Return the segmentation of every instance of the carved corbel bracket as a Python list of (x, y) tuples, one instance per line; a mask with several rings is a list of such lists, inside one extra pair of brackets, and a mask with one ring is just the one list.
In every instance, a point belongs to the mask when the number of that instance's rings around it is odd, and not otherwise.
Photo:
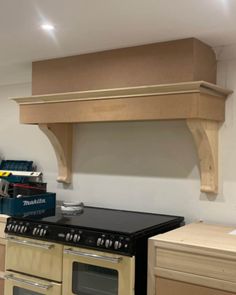
[(209, 193), (218, 193), (218, 140), (219, 122), (215, 121), (196, 119), (186, 119), (187, 125), (193, 136), (197, 149), (199, 160), (201, 179), (201, 191)]
[(40, 130), (44, 132), (44, 133), (48, 138), (54, 149), (56, 155), (58, 167), (58, 177), (56, 181), (66, 183), (71, 183), (72, 157), (72, 151), (73, 129), (73, 124), (65, 123), (52, 123), (48, 124), (39, 124)]

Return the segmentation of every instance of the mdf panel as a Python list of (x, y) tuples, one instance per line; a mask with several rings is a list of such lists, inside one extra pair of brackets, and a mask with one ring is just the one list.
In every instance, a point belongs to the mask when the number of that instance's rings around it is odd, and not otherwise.
[(1, 244), (0, 245), (0, 273), (3, 272), (4, 272), (5, 268), (5, 245)]
[(209, 46), (194, 38), (179, 40), (111, 50), (101, 52), (85, 54), (62, 58), (33, 62), (32, 69), (32, 94), (42, 94), (91, 90), (126, 87), (145, 85), (165, 84), (183, 82), (202, 80), (213, 83), (216, 83), (216, 59), (214, 51)]
[(73, 101), (52, 103), (34, 104), (24, 104), (20, 105), (20, 122), (28, 124), (53, 123), (64, 123), (103, 122), (153, 120), (193, 119), (222, 120), (224, 119), (224, 99), (219, 97), (214, 100), (214, 97), (210, 95), (194, 93), (186, 93), (184, 94), (175, 94), (141, 97), (109, 99), (89, 100)]
[(0, 278), (0, 295), (4, 295), (4, 280)]
[(32, 105), (34, 104), (24, 104), (20, 106), (20, 119), (21, 123), (50, 123), (97, 122), (122, 121), (152, 120), (163, 119), (172, 119), (195, 118), (198, 116), (196, 106), (199, 94), (191, 93), (189, 94), (176, 94), (173, 100), (173, 95), (164, 95), (135, 98), (125, 98), (97, 100), (63, 102), (59, 102), (55, 104), (49, 103)]
[(191, 284), (181, 282), (167, 279), (158, 277), (157, 279), (156, 277), (156, 295), (235, 295), (235, 293), (222, 291), (220, 290), (209, 288)]
[(5, 226), (5, 222), (0, 222), (0, 238), (3, 238), (1, 239), (5, 238), (5, 232), (4, 234)]

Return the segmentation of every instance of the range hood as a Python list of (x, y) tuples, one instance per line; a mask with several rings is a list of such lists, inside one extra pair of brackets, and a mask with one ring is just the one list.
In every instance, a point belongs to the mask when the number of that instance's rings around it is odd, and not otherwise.
[(43, 95), (36, 95), (29, 97), (12, 98), (19, 104), (20, 110), (20, 122), (24, 124), (37, 124), (42, 131), (46, 134), (54, 148), (57, 157), (59, 174), (58, 181), (66, 183), (71, 183), (72, 150), (73, 124), (89, 122), (145, 121), (156, 120), (185, 120), (188, 127), (193, 136), (198, 153), (201, 178), (201, 191), (211, 193), (217, 193), (218, 189), (218, 136), (219, 124), (225, 120), (225, 101), (227, 97), (232, 91), (228, 90), (207, 82), (201, 81), (191, 82), (145, 86), (99, 90), (74, 92)]

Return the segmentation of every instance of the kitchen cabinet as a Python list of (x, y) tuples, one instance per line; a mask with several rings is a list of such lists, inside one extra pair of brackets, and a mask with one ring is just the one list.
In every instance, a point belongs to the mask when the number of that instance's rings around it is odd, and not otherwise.
[(165, 234), (159, 235), (149, 239), (149, 250), (148, 257), (149, 261), (148, 272), (148, 295), (172, 295), (175, 289), (174, 295), (183, 295), (187, 294), (196, 295), (233, 295), (236, 291), (236, 228), (225, 226), (200, 223), (194, 223)]
[(0, 295), (3, 295), (4, 293), (4, 282), (3, 278), (5, 270), (5, 243), (6, 245), (5, 238), (5, 234), (4, 232), (6, 220), (8, 216), (0, 214)]

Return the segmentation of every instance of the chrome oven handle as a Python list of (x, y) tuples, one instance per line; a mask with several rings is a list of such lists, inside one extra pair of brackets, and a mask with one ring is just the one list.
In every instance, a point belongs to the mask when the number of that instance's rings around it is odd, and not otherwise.
[(50, 244), (34, 242), (26, 240), (21, 240), (14, 237), (7, 237), (7, 240), (11, 242), (23, 245), (32, 246), (32, 247), (41, 248), (48, 250), (52, 249), (54, 246), (54, 244)]
[(12, 274), (8, 275), (6, 275), (5, 274), (4, 279), (13, 281), (19, 283), (25, 284), (26, 285), (35, 287), (40, 289), (47, 290), (52, 287), (54, 286), (51, 284), (43, 284), (36, 282), (20, 278), (16, 277)]
[(64, 252), (66, 254), (78, 256), (83, 257), (89, 258), (96, 259), (113, 263), (119, 263), (122, 259), (122, 257), (112, 257), (104, 256), (96, 254), (89, 253), (78, 251), (72, 250), (70, 247), (69, 249), (65, 249)]

